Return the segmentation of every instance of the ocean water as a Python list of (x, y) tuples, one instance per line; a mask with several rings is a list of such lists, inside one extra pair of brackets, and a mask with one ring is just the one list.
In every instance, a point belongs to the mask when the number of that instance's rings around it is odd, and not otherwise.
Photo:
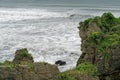
[[(112, 12), (116, 17), (120, 17), (120, 9), (119, 5), (109, 5), (99, 6), (101, 5), (83, 4), (78, 4), (74, 3), (66, 4), (60, 3), (62, 4), (58, 4), (58, 2), (53, 3), (54, 1), (53, 2), (40, 0), (29, 0), (25, 2), (24, 0), (15, 0), (17, 1), (9, 0), (1, 0), (0, 3), (0, 62), (2, 62), (6, 60), (13, 60), (15, 51), (22, 48), (27, 48), (32, 55), (33, 55), (35, 63), (36, 62), (47, 62), (51, 64), (54, 64), (56, 60), (61, 60), (66, 61), (66, 65), (64, 66), (58, 66), (61, 72), (69, 69), (73, 69), (76, 65), (76, 63), (81, 53), (80, 47), (81, 41), (80, 37), (79, 36), (79, 30), (76, 28), (79, 26), (79, 22), (91, 17), (98, 16), (102, 15), (102, 13), (107, 12)], [(114, 3), (117, 4), (117, 3), (118, 2)]]

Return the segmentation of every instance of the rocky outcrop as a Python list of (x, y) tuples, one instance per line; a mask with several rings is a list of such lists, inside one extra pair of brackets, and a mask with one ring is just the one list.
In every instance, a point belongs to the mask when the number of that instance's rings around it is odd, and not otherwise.
[[(67, 72), (59, 72), (58, 68), (57, 67), (57, 66), (49, 64), (45, 62), (34, 62), (32, 55), (28, 53), (27, 49), (25, 48), (26, 49), (21, 49), (16, 51), (15, 53), (15, 57), (12, 62), (8, 61), (3, 62), (5, 63), (0, 63), (0, 80), (98, 80), (98, 77), (94, 76), (92, 76), (95, 72), (94, 66), (91, 64), (87, 63), (79, 65), (76, 69), (65, 71)], [(62, 64), (60, 65), (67, 63), (61, 60), (58, 60), (58, 64)]]
[(22, 49), (16, 51), (15, 53), (15, 57), (13, 61), (14, 64), (19, 64), (23, 62), (26, 63), (24, 62), (29, 63), (33, 63), (34, 61), (33, 62), (33, 58), (30, 53), (29, 55), (28, 52), (28, 51), (25, 47), (24, 49), (20, 50)]
[(86, 21), (80, 23), (80, 27), (78, 27), (80, 31), (79, 33), (82, 40), (81, 48), (82, 52), (82, 54), (79, 59), (77, 65), (81, 65), (80, 64), (85, 62), (89, 62), (96, 66), (97, 71), (96, 75), (99, 76), (99, 80), (120, 80), (120, 35), (120, 18), (116, 18), (110, 13), (105, 13), (100, 17), (91, 18), (87, 20), (84, 20)]
[(14, 58), (13, 62), (7, 61), (3, 63), (0, 64), (0, 80), (57, 80), (57, 78), (59, 71), (57, 67), (58, 66), (47, 64), (49, 63), (41, 62), (34, 62), (33, 60), (33, 56), (32, 58), (31, 54), (28, 53), (27, 49), (19, 49), (21, 50), (17, 50), (15, 54), (15, 58)]

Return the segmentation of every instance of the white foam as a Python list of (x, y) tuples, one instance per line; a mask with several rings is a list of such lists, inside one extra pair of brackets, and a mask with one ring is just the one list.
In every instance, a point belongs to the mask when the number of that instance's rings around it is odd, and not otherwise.
[[(33, 55), (34, 59), (36, 62), (43, 61), (53, 64), (58, 60), (62, 60), (66, 61), (67, 64), (64, 66), (59, 66), (60, 71), (64, 71), (68, 69), (74, 68), (79, 57), (81, 53), (80, 50), (80, 42), (79, 33), (77, 27), (80, 20), (84, 20), (84, 19), (92, 16), (95, 15), (99, 15), (102, 13), (98, 11), (98, 13), (96, 14), (96, 12), (92, 12), (76, 9), (68, 11), (62, 12), (57, 12), (44, 9), (37, 9), (31, 8), (33, 9), (19, 8), (0, 8), (0, 52), (0, 61), (2, 61), (7, 60), (5, 59), (11, 60), (14, 58), (14, 54), (16, 50), (17, 49), (24, 48), (28, 48), (29, 52)], [(68, 17), (73, 14), (80, 14), (76, 16), (78, 17), (70, 18)]]
[(0, 8), (0, 21), (11, 21), (20, 20), (29, 19), (44, 18), (59, 17), (67, 17), (67, 15), (62, 13), (54, 12), (49, 11), (45, 9), (32, 9), (18, 8)]
[[(64, 71), (67, 69), (69, 69), (75, 67), (77, 59), (79, 58), (80, 52), (80, 42), (77, 27), (78, 23), (66, 17), (69, 16), (65, 13), (61, 12), (56, 12), (44, 10), (36, 9), (12, 9), (6, 8), (8, 9), (0, 9), (0, 43), (0, 56), (2, 56), (2, 58), (0, 58), (0, 61), (8, 60), (12, 60), (14, 58), (14, 54), (17, 49), (24, 48), (28, 48), (29, 52), (33, 55), (34, 59), (34, 61), (38, 62), (41, 61), (47, 62), (53, 64), (58, 60), (61, 59), (66, 61), (67, 65), (65, 66), (59, 67), (60, 71)], [(28, 19), (26, 20), (24, 22), (24, 19)], [(47, 18), (51, 18), (50, 20)], [(44, 20), (43, 22), (41, 21)], [(70, 54), (73, 53), (75, 54)]]

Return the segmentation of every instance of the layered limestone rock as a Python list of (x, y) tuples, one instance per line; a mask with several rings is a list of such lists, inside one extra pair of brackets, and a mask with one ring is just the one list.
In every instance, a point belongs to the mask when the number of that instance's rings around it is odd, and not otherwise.
[(105, 13), (100, 17), (91, 18), (87, 20), (84, 20), (86, 21), (80, 23), (80, 27), (78, 27), (80, 31), (79, 33), (82, 40), (81, 48), (82, 52), (82, 54), (79, 59), (77, 65), (78, 65), (85, 62), (89, 62), (96, 66), (97, 71), (96, 75), (99, 76), (99, 80), (120, 80), (120, 35), (120, 18), (116, 18), (110, 13)]
[(33, 56), (32, 58), (31, 54), (28, 53), (27, 49), (19, 49), (21, 50), (17, 50), (15, 54), (15, 58), (14, 58), (13, 62), (7, 61), (3, 63), (0, 64), (0, 80), (57, 80), (57, 78), (59, 71), (57, 67), (58, 66), (47, 64), (49, 63), (41, 62), (34, 62), (33, 60)]

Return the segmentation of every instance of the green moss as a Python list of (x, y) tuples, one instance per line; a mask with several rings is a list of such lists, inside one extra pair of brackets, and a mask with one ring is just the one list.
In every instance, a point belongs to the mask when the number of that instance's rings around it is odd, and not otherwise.
[(76, 69), (76, 70), (80, 71), (80, 73), (94, 76), (97, 75), (96, 72), (96, 68), (93, 64), (88, 62), (84, 62), (84, 63), (79, 64)]
[[(113, 14), (112, 16), (112, 13), (108, 12), (109, 13), (104, 13), (101, 17), (97, 16), (94, 18), (90, 18), (84, 21), (85, 22), (80, 22), (85, 24), (81, 26), (83, 26), (83, 30), (86, 31), (90, 23), (95, 22), (100, 29), (104, 32), (108, 32), (112, 29), (110, 28), (116, 25), (120, 24), (120, 18), (115, 18)], [(80, 23), (80, 25), (81, 25), (81, 24)]]
[(6, 67), (11, 69), (15, 67), (15, 66), (11, 61), (7, 61), (7, 59), (4, 63), (0, 63), (0, 67)]
[[(76, 70), (78, 69), (74, 69), (72, 70), (68, 70), (59, 74), (59, 80), (77, 80), (78, 77), (81, 77), (81, 75), (80, 71)], [(86, 75), (86, 74), (85, 73), (85, 75)]]
[(23, 49), (17, 50), (15, 54), (15, 57), (13, 61), (22, 61), (23, 59), (32, 60), (33, 60), (33, 58), (31, 54), (29, 54), (27, 49), (25, 48)]
[(57, 80), (78, 80), (68, 74), (64, 73), (60, 73), (59, 75), (59, 79)]
[(33, 63), (29, 63), (25, 61), (21, 61), (18, 65), (15, 66), (24, 66), (28, 68), (30, 72), (33, 71)]
[(87, 25), (83, 25), (86, 26), (85, 29), (88, 27), (87, 23), (88, 25), (91, 21), (94, 22), (92, 21), (96, 22), (97, 26), (102, 30), (99, 32), (94, 32), (89, 35), (85, 42), (85, 48), (90, 47), (88, 46), (92, 46), (94, 48), (95, 52), (94, 54), (98, 53), (102, 53), (103, 54), (105, 58), (110, 58), (110, 55), (109, 54), (111, 49), (113, 49), (119, 45), (120, 45), (120, 35), (119, 37), (120, 33), (120, 18), (116, 18), (110, 13), (105, 13), (100, 17), (98, 17), (98, 16), (94, 18), (90, 19), (84, 21), (83, 23)]
[(21, 50), (19, 56), (14, 57), (18, 60), (22, 60), (24, 58), (32, 58), (31, 54), (30, 53), (29, 55), (27, 50)]
[(86, 78), (85, 79), (89, 76), (91, 76), (93, 78), (97, 76), (96, 67), (92, 64), (88, 62), (84, 62), (86, 63), (82, 63), (78, 65), (75, 69), (66, 71), (59, 74), (59, 80), (78, 80), (78, 78), (82, 79)]
[[(84, 26), (83, 24), (84, 28), (83, 28), (85, 32), (89, 26), (90, 23), (94, 21), (94, 19), (90, 18), (84, 21)], [(80, 22), (80, 24), (81, 24), (81, 23)]]

